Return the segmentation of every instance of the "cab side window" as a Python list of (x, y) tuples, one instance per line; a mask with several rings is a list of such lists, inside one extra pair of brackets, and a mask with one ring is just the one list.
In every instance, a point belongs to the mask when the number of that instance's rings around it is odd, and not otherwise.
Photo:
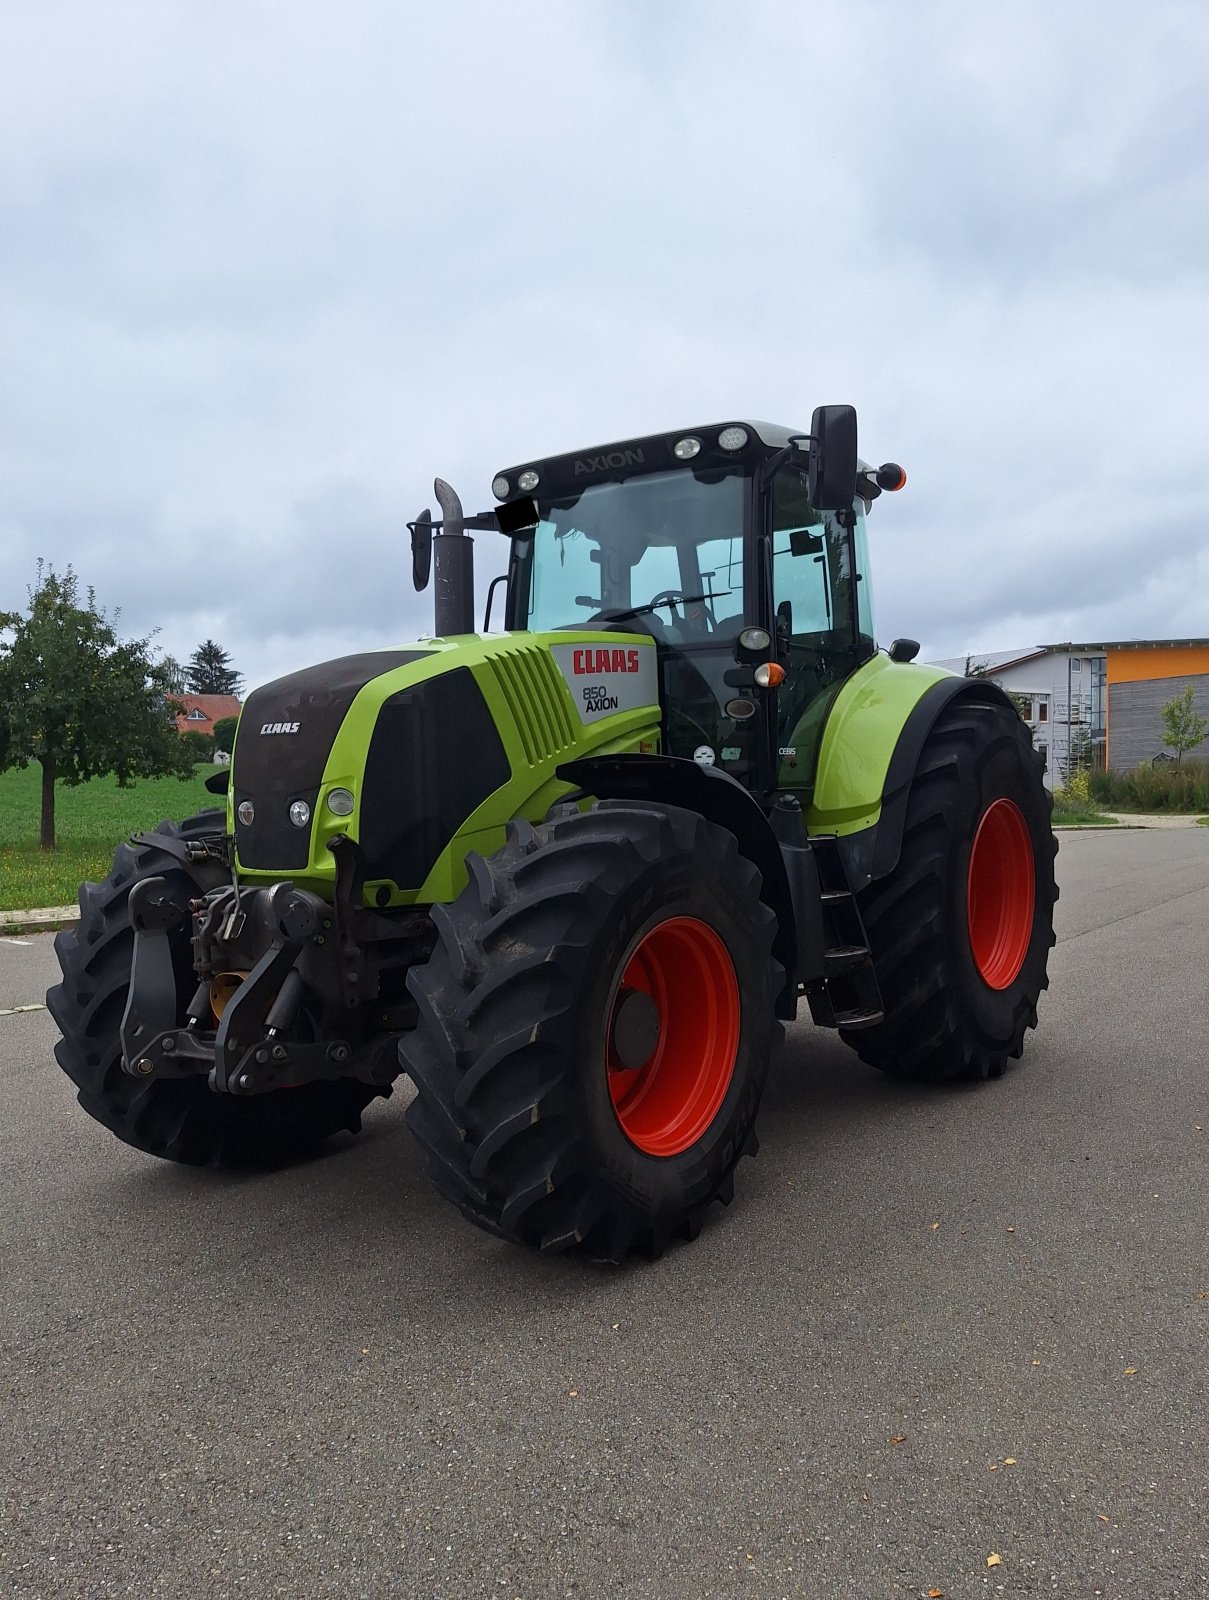
[(809, 503), (805, 474), (791, 465), (779, 470), (772, 484), (771, 519), (774, 611), (778, 653), (787, 675), (778, 695), (778, 739), (781, 752), (781, 782), (788, 786), (809, 784), (814, 768), (814, 746), (821, 730), (828, 690), (851, 672), (858, 659), (851, 609), (851, 563), (846, 533), (833, 514), (816, 511)]

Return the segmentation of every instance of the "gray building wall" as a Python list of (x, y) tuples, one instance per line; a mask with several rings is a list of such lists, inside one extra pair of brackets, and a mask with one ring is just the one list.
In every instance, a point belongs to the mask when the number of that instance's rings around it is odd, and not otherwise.
[[(1127, 771), (1143, 760), (1150, 760), (1165, 750), (1160, 708), (1191, 684), (1194, 692), (1194, 709), (1200, 714), (1209, 716), (1209, 674), (1109, 684), (1108, 749), (1109, 766), (1112, 771)], [(1185, 755), (1209, 759), (1208, 738)]]

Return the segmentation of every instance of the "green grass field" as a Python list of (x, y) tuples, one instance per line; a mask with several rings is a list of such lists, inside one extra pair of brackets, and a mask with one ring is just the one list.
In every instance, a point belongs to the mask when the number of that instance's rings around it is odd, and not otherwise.
[(131, 832), (153, 828), (164, 818), (180, 819), (222, 802), (204, 789), (204, 779), (217, 769), (207, 764), (197, 766), (190, 781), (173, 778), (139, 780), (129, 789), (120, 789), (112, 778), (98, 778), (75, 789), (59, 784), (56, 795), (57, 851), (44, 853), (38, 848), (41, 771), (36, 763), (27, 768), (0, 774), (0, 911), (74, 904), (80, 882), (101, 880), (107, 875), (115, 849)]

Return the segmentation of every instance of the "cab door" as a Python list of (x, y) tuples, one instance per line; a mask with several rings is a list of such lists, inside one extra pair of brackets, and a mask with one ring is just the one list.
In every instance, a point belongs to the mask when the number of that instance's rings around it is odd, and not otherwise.
[(772, 579), (772, 611), (778, 656), (787, 674), (777, 693), (776, 728), (780, 788), (809, 791), (813, 783), (819, 741), (830, 703), (841, 682), (874, 651), (871, 616), (859, 552), (863, 550), (863, 507), (856, 515), (857, 526), (850, 530), (835, 513), (817, 511), (809, 502), (805, 472), (788, 463), (772, 477), (768, 502)]

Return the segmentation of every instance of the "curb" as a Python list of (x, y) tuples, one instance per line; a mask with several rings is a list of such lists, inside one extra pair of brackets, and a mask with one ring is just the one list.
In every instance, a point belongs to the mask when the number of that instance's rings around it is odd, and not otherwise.
[(0, 935), (7, 935), (55, 931), (64, 927), (76, 924), (80, 918), (78, 905), (26, 910), (0, 911)]

